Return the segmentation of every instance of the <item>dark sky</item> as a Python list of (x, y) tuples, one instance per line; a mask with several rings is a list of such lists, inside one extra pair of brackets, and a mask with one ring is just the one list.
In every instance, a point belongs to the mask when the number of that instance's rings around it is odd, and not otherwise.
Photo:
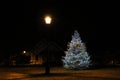
[[(109, 29), (105, 27), (108, 25), (104, 25), (100, 26), (102, 22), (104, 19), (99, 20), (97, 17), (98, 16), (96, 13), (96, 3), (91, 1), (87, 2), (88, 1), (68, 1), (68, 2), (64, 0), (35, 0), (25, 1), (26, 0), (19, 2), (17, 1), (11, 4), (9, 2), (5, 2), (3, 8), (3, 15), (0, 16), (4, 17), (2, 19), (3, 23), (1, 24), (2, 26), (0, 30), (1, 34), (1, 53), (5, 53), (4, 52), (8, 53), (12, 52), (15, 53), (15, 51), (27, 49), (31, 49), (35, 45), (41, 40), (47, 37), (48, 38), (55, 42), (59, 45), (64, 48), (66, 48), (67, 44), (67, 42), (71, 40), (71, 35), (73, 34), (74, 30), (78, 30), (78, 31), (80, 34), (81, 38), (86, 44), (89, 50), (94, 51), (101, 51), (106, 50), (117, 49), (119, 39), (116, 35), (119, 33), (117, 32), (112, 33), (113, 29), (114, 31), (115, 29), (109, 27)], [(46, 14), (51, 14), (54, 18), (54, 23), (49, 27), (46, 26), (43, 22), (43, 16)], [(98, 20), (100, 22), (97, 24)]]

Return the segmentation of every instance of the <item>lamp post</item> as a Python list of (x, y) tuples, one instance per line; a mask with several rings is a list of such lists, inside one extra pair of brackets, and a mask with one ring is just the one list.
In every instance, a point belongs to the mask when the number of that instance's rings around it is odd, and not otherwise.
[[(49, 59), (49, 50), (48, 48), (48, 52), (46, 56), (45, 67), (45, 74), (48, 75), (50, 74), (50, 70)], [(45, 23), (46, 25), (50, 25), (52, 21), (52, 20), (51, 16), (48, 15), (44, 17)], [(48, 37), (48, 36), (47, 35), (47, 37)], [(48, 44), (49, 46), (49, 43)]]

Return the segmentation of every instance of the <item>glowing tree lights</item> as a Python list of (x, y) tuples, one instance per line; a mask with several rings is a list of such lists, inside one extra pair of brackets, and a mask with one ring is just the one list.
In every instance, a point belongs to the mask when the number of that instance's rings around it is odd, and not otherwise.
[(67, 69), (85, 69), (89, 67), (90, 61), (90, 56), (89, 56), (87, 51), (86, 50), (85, 44), (83, 43), (77, 30), (75, 30), (74, 33), (74, 35), (72, 35), (72, 39), (70, 43), (68, 45), (68, 50), (66, 51), (65, 52), (66, 55), (64, 56), (62, 60), (63, 62), (64, 67)]

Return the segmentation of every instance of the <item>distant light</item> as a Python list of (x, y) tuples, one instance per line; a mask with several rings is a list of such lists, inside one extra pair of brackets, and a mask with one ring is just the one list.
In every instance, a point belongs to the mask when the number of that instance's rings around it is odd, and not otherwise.
[(23, 51), (24, 55), (26, 52), (27, 51)]
[(51, 24), (52, 19), (51, 16), (45, 16), (45, 18), (44, 19), (46, 24)]

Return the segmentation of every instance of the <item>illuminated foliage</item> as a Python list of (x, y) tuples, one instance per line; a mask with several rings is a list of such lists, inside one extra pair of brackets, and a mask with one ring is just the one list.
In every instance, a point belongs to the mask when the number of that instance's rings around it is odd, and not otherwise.
[(72, 35), (72, 40), (71, 41), (68, 45), (68, 50), (66, 51), (65, 52), (66, 55), (64, 56), (62, 60), (63, 62), (64, 67), (68, 69), (84, 69), (89, 67), (90, 61), (90, 56), (89, 56), (87, 51), (86, 50), (85, 44), (83, 43), (77, 30), (75, 30), (74, 33), (74, 35)]

